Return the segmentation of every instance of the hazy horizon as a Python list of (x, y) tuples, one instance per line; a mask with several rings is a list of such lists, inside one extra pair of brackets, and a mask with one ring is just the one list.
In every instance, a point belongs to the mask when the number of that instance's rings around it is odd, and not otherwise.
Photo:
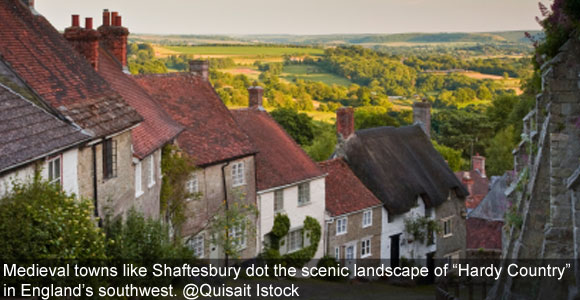
[(96, 26), (100, 26), (102, 10), (106, 8), (120, 13), (123, 17), (123, 25), (128, 27), (132, 33), (166, 35), (294, 35), (437, 33), (514, 31), (541, 30), (534, 17), (539, 15), (537, 2), (526, 0), (489, 0), (485, 1), (473, 0), (410, 0), (406, 1), (386, 0), (335, 1), (327, 0), (296, 0), (291, 3), (273, 0), (254, 0), (240, 1), (220, 0), (188, 2), (181, 0), (149, 1), (126, 0), (122, 1), (36, 0), (36, 9), (50, 21), (60, 31), (70, 25), (71, 14), (80, 14), (81, 18), (94, 17)]

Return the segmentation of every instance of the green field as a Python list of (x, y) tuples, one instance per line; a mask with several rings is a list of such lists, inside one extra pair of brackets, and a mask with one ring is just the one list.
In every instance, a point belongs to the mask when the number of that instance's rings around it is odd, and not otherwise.
[(289, 65), (284, 67), (283, 71), (280, 77), (288, 81), (292, 82), (296, 79), (300, 79), (318, 82), (322, 82), (329, 85), (334, 85), (332, 84), (340, 85), (348, 87), (352, 83), (347, 79), (327, 72), (315, 66), (307, 65)]
[(315, 48), (282, 47), (249, 46), (163, 46), (159, 48), (164, 48), (174, 52), (185, 54), (203, 55), (236, 56), (272, 56), (295, 55), (306, 55), (315, 56), (322, 55), (324, 51), (323, 49)]

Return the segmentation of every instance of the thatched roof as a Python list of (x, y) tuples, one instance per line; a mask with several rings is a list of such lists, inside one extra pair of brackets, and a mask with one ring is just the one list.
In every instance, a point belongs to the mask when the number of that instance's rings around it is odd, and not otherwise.
[(425, 200), (428, 207), (438, 206), (448, 199), (450, 191), (454, 191), (461, 199), (469, 194), (449, 167), (443, 158), (434, 148), (420, 126), (414, 125), (400, 128), (388, 127), (382, 127), (360, 130), (346, 140), (343, 146), (347, 162), (357, 176), (383, 203), (386, 209), (392, 214), (399, 214), (407, 212), (411, 208), (416, 205), (416, 200), (419, 195)]

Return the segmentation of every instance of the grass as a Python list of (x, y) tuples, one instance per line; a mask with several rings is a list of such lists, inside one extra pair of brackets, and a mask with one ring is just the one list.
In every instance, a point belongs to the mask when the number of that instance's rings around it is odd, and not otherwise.
[(291, 82), (297, 79), (301, 79), (305, 80), (322, 82), (326, 84), (331, 85), (335, 84), (347, 87), (353, 83), (350, 80), (327, 72), (315, 66), (305, 65), (290, 65), (284, 67), (283, 72), (279, 77)]
[[(314, 119), (312, 120), (324, 122), (330, 124), (335, 124), (336, 116), (334, 112), (309, 111), (299, 111), (305, 113), (311, 117)], [(245, 106), (233, 105), (228, 105), (228, 109), (233, 110), (237, 109), (246, 108)], [(271, 112), (275, 108), (271, 107), (265, 107), (266, 111)]]

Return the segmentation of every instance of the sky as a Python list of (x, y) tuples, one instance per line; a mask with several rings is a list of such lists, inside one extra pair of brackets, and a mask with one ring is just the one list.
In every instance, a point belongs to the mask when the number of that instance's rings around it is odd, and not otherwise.
[(537, 0), (342, 0), (295, 0), (289, 1), (271, 0), (102, 0), (36, 0), (36, 9), (60, 30), (70, 25), (72, 14), (80, 14), (83, 21), (85, 17), (95, 17), (95, 26), (100, 26), (103, 8), (119, 12), (123, 17), (123, 25), (135, 33), (168, 34), (228, 34), (232, 35), (245, 34), (298, 34), (377, 33), (436, 32), (475, 32), (521, 30), (535, 30), (540, 28), (534, 19), (539, 13)]

